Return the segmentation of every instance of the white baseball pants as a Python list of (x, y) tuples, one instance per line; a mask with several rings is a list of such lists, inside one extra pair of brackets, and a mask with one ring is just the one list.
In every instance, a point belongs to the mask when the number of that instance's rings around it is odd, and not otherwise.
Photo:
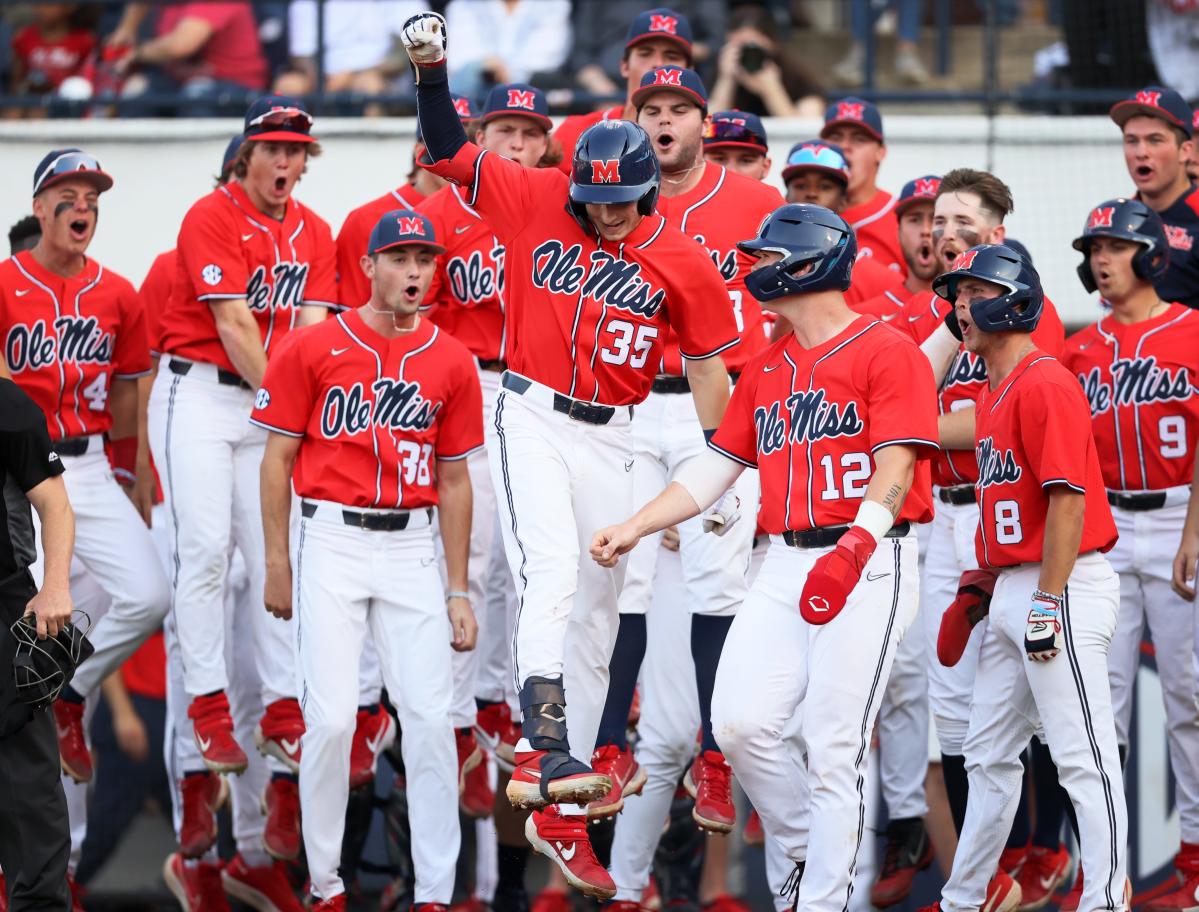
[(903, 637), (896, 653), (878, 719), (879, 752), (877, 757), (881, 792), (889, 819), (922, 818), (927, 812), (925, 784), (929, 763), (929, 724), (927, 651), (918, 611), (911, 634)]
[(627, 408), (618, 408), (610, 424), (596, 425), (577, 421), (552, 409), (553, 390), (533, 382), (523, 395), (504, 389), (499, 393), (493, 422), (499, 444), (489, 450), (492, 474), (500, 506), (505, 547), (519, 597), (514, 633), (514, 683), (518, 692), (528, 678), (562, 676), (567, 704), (567, 727), (572, 756), (589, 765), (607, 692), (608, 668), (618, 625), (617, 601), (624, 575), (625, 560), (612, 570), (601, 567), (588, 554), (592, 536), (598, 529), (625, 520), (633, 511), (632, 471), (634, 460)]
[(1194, 607), (1171, 590), (1172, 555), (1178, 548), (1187, 508), (1189, 485), (1167, 491), (1167, 505), (1161, 509), (1135, 512), (1113, 507), (1112, 511), (1120, 537), (1108, 558), (1120, 578), (1120, 612), (1108, 659), (1118, 744), (1128, 746), (1135, 681), (1140, 662), (1143, 629), (1147, 621), (1150, 628), (1166, 714), (1169, 756), (1175, 779), (1182, 841), (1199, 844), (1199, 686), (1192, 654)]
[(338, 874), (349, 790), (350, 755), (359, 696), (357, 669), (368, 629), (378, 651), (383, 678), (403, 731), (402, 752), (406, 769), (417, 903), (450, 903), (460, 839), (456, 748), (449, 716), (452, 693), (450, 629), (428, 513), (414, 510), (407, 530), (378, 533), (344, 525), (341, 506), (319, 503), (315, 515), (302, 519), (293, 557), (297, 650), (306, 733), (303, 740), (300, 785), (303, 836), (313, 890), (320, 898), (330, 898), (345, 891)]
[[(866, 761), (877, 715), (898, 644), (915, 617), (918, 591), (917, 545), (915, 533), (881, 542), (840, 615), (825, 626), (811, 626), (803, 620), (797, 607), (806, 576), (817, 559), (831, 549), (794, 549), (775, 538), (746, 601), (733, 622), (718, 669), (713, 704), (713, 731), (739, 781), (760, 815), (767, 835), (780, 841), (788, 858), (808, 862), (799, 895), (799, 909), (839, 912), (851, 901), (859, 848), (866, 829), (865, 804)], [(786, 733), (795, 714), (802, 713), (800, 733), (808, 760)]]
[(1094, 552), (1079, 557), (1068, 583), (1063, 611), (1064, 649), (1050, 662), (1029, 662), (1023, 643), (1032, 593), (1037, 587), (1041, 564), (1025, 564), (1001, 572), (991, 602), (987, 632), (980, 650), (969, 729), (964, 746), (970, 799), (950, 878), (941, 895), (945, 912), (973, 912), (981, 907), (1015, 816), (1024, 770), (1020, 757), (1039, 724), (1043, 725), (1049, 750), (1078, 816), (1085, 885), (1079, 910), (1123, 910), (1126, 871), (1127, 816), (1106, 661), (1118, 617), (1120, 583), (1106, 558)]

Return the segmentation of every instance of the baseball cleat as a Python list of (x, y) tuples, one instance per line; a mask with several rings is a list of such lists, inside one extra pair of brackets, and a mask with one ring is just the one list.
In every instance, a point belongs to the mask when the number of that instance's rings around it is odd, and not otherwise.
[(179, 853), (172, 853), (165, 860), (163, 866), (163, 878), (169, 889), (185, 912), (231, 912), (222, 884), (220, 862), (186, 862)]
[(877, 908), (886, 908), (904, 901), (910, 894), (915, 875), (930, 866), (933, 859), (933, 848), (921, 819), (916, 818), (904, 820), (892, 820), (887, 828), (884, 858), (878, 878), (871, 889), (870, 901)]
[(739, 898), (728, 894), (720, 894), (703, 906), (703, 912), (751, 912), (749, 905)]
[(225, 778), (208, 770), (197, 773), (185, 774), (180, 785), (182, 807), (179, 839), (180, 853), (185, 859), (198, 859), (215, 844), (218, 830), (216, 812), (223, 806), (229, 795), (229, 788)]
[(484, 755), (480, 754), (481, 760), (464, 776), (464, 787), (460, 799), (460, 808), (467, 816), (478, 819), (490, 817), (494, 810), (495, 794), (491, 784), (489, 766)]
[(530, 912), (572, 912), (572, 902), (566, 892), (548, 887), (535, 897), (530, 908)]
[(749, 846), (763, 846), (765, 843), (765, 835), (760, 816), (754, 808), (750, 813), (749, 817), (744, 827), (742, 837), (745, 844)]
[(83, 723), (84, 704), (59, 699), (54, 701), (53, 706), (62, 771), (78, 783), (86, 783), (91, 781), (93, 774), (93, 764), (85, 735)]
[(515, 766), (515, 746), (521, 736), (520, 725), (513, 720), (510, 707), (504, 702), (488, 703), (478, 710), (474, 731), (477, 741), (481, 748), (495, 757), (497, 767), (500, 771), (510, 774)]
[(267, 706), (259, 725), (255, 729), (255, 739), (259, 752), (264, 756), (273, 757), (286, 765), (292, 773), (299, 774), (302, 739), (305, 729), (303, 717), (298, 701), (292, 697), (275, 701)]
[(346, 912), (346, 897), (344, 892), (329, 899), (324, 899), (316, 901), (310, 906), (310, 912)]
[(304, 908), (292, 890), (282, 863), (278, 862), (259, 867), (250, 867), (238, 853), (225, 867), (221, 873), (221, 880), (226, 895), (260, 912), (304, 912)]
[[(611, 779), (597, 773), (564, 752), (556, 751), (531, 751), (516, 753), (517, 763), (504, 793), (515, 808), (537, 808), (556, 803), (586, 804), (604, 795), (611, 787)], [(547, 768), (548, 782), (543, 782), (542, 767)]]
[(998, 866), (1003, 872), (1016, 879), (1028, 856), (1029, 846), (1025, 845), (1013, 848), (1007, 846), (1002, 850)]
[(603, 912), (642, 912), (642, 907), (638, 902), (629, 900), (614, 900), (603, 905)]
[(391, 715), (378, 704), (368, 709), (359, 709), (357, 713), (356, 726), (352, 742), (350, 762), (350, 788), (355, 789), (364, 786), (373, 780), (379, 755), (394, 743), (396, 732), (395, 722)]
[(414, 904), (413, 908), (414, 912), (449, 912), (449, 906), (439, 903), (422, 903), (420, 904)]
[(1058, 903), (1059, 912), (1077, 912), (1084, 888), (1084, 878), (1082, 866), (1080, 859), (1076, 872), (1075, 879), (1070, 889)]
[(235, 739), (233, 721), (230, 714), (229, 705), (224, 690), (194, 698), (189, 706), (188, 715), (193, 724), (195, 742), (208, 769), (216, 773), (241, 773), (247, 768), (247, 757)]
[(1193, 875), (1184, 881), (1175, 889), (1156, 898), (1140, 907), (1141, 912), (1194, 912), (1199, 912), (1199, 875)]
[(586, 895), (605, 900), (613, 898), (616, 890), (613, 880), (595, 856), (588, 834), (585, 815), (563, 816), (555, 805), (540, 811), (535, 811), (526, 819), (525, 836), (535, 851), (545, 856), (557, 866), (570, 885)]
[(709, 750), (700, 752), (684, 776), (684, 787), (695, 800), (693, 818), (700, 827), (711, 832), (726, 833), (731, 831), (735, 823), (736, 815), (731, 789), (732, 772), (721, 752)]
[(1018, 908), (1022, 898), (1019, 884), (1003, 871), (998, 871), (988, 884), (985, 900), (978, 912), (1015, 912)]
[(295, 860), (299, 855), (301, 842), (300, 803), (297, 781), (285, 776), (275, 776), (267, 785), (262, 801), (262, 810), (266, 818), (262, 839), (266, 851), (274, 858), (285, 861)]
[(1071, 856), (1065, 846), (1061, 845), (1055, 850), (1033, 845), (1029, 847), (1025, 855), (1023, 862), (1015, 876), (1021, 888), (1022, 898), (1018, 912), (1031, 912), (1048, 904), (1054, 893), (1068, 877), (1071, 861)]
[(472, 731), (469, 727), (455, 730), (455, 740), (457, 753), (458, 771), (458, 791), (460, 798), (465, 792), (467, 775), (482, 763), (483, 755)]
[(614, 744), (609, 744), (595, 750), (591, 759), (592, 768), (596, 774), (607, 776), (613, 784), (606, 794), (588, 805), (587, 814), (589, 821), (603, 820), (614, 816), (622, 810), (625, 798), (640, 793), (647, 779), (646, 771), (638, 764), (629, 746), (622, 748)]

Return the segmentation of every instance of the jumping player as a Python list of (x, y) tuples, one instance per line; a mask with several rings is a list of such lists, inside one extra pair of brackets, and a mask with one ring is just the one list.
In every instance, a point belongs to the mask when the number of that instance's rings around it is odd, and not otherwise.
[(1120, 537), (1108, 558), (1120, 576), (1120, 612), (1109, 655), (1109, 675), (1118, 742), (1123, 758), (1129, 748), (1134, 682), (1140, 663), (1143, 628), (1150, 626), (1164, 702), (1170, 761), (1174, 774), (1182, 844), (1175, 862), (1184, 887), (1145, 905), (1148, 910), (1178, 910), (1194, 905), (1194, 889), (1199, 886), (1199, 713), (1194, 700), (1197, 688), (1191, 645), (1194, 620), (1192, 605), (1171, 590), (1171, 570), (1162, 558), (1182, 534), (1194, 462), (1193, 443), (1199, 433), (1199, 398), (1193, 393), (1199, 381), (1199, 315), (1180, 304), (1161, 301), (1154, 286), (1168, 266), (1171, 253), (1161, 219), (1140, 200), (1113, 199), (1093, 207), (1074, 246), (1084, 254), (1079, 274), (1088, 292), (1098, 291), (1111, 308), (1110, 314), (1068, 339), (1061, 361), (1079, 379), (1088, 400), (1109, 502)]
[[(727, 402), (730, 381), (718, 354), (737, 343), (736, 327), (723, 282), (705, 250), (654, 212), (660, 181), (658, 164), (645, 130), (621, 120), (602, 121), (580, 136), (570, 180), (553, 169), (528, 169), (469, 143), (454, 112), (446, 81), (444, 19), (430, 12), (409, 19), (402, 36), (417, 73), (418, 113), (434, 171), (469, 190), (468, 200), (505, 245), (505, 287), (508, 370), (502, 375), (494, 422), (499, 445), (488, 453), (503, 515), (504, 540), (520, 601), (514, 637), (515, 678), (525, 722), (507, 795), (517, 805), (549, 808), (530, 815), (525, 830), (535, 849), (553, 859), (574, 887), (607, 899), (615, 888), (591, 849), (582, 805), (607, 791), (611, 782), (588, 767), (608, 683), (607, 666), (616, 632), (621, 572), (599, 569), (585, 555), (591, 532), (631, 508), (633, 451), (630, 429), (631, 407), (647, 396), (668, 328), (678, 335), (701, 427), (714, 430)], [(566, 725), (565, 694), (571, 693), (570, 742)]]
[[(1108, 505), (1087, 402), (1074, 376), (1029, 337), (1043, 314), (1044, 300), (1036, 270), (1016, 252), (1000, 245), (983, 245), (964, 250), (934, 283), (936, 293), (952, 303), (965, 348), (984, 363), (987, 376), (975, 406), (978, 510), (976, 555), (981, 571), (963, 578), (963, 588), (941, 621), (937, 648), (940, 661), (952, 665), (972, 635), (967, 600), (990, 619), (982, 629), (969, 723), (963, 743), (969, 777), (969, 800), (949, 881), (936, 910), (1014, 909), (1021, 897), (1018, 885), (1000, 897), (989, 883), (1015, 816), (1024, 771), (1020, 756), (1039, 724), (1043, 726), (1049, 749), (1078, 817), (1083, 867), (1089, 873), (1079, 909), (1126, 909), (1126, 809), (1108, 680), (1107, 653), (1117, 621), (1119, 580), (1104, 556), (1118, 537)], [(969, 596), (968, 580), (978, 586), (979, 595)]]
[(763, 181), (769, 174), (771, 163), (769, 152), (767, 134), (760, 118), (754, 114), (737, 110), (712, 113), (706, 124), (703, 136), (703, 151), (705, 160), (718, 165), (752, 180)]
[[(267, 550), (266, 602), (275, 614), (289, 617), (296, 610), (306, 732), (301, 765), (301, 797), (304, 840), (317, 910), (345, 910), (345, 892), (338, 874), (349, 779), (349, 758), (358, 698), (357, 677), (343, 672), (357, 666), (368, 630), (378, 651), (385, 682), (400, 718), (416, 874), (415, 909), (442, 909), (450, 903), (459, 838), (453, 732), (447, 721), (452, 691), (450, 649), (473, 650), (477, 632), (466, 590), (471, 514), (471, 481), (465, 458), (483, 444), (481, 394), (468, 349), (418, 315), (442, 249), (427, 218), (408, 210), (395, 210), (379, 219), (360, 266), (371, 282), (371, 298), (357, 309), (299, 333), (273, 358), (255, 400), (252, 422), (270, 431), (262, 466), (262, 514)], [(444, 546), (449, 592), (444, 592), (436, 564), (431, 522), (435, 506)], [(288, 547), (292, 484), (302, 503), (298, 542)]]
[(850, 97), (830, 104), (827, 108), (820, 138), (838, 146), (850, 164), (850, 180), (847, 207), (841, 214), (858, 235), (860, 258), (873, 257), (882, 265), (902, 273), (906, 266), (898, 243), (894, 196), (876, 186), (878, 171), (886, 155), (882, 115), (874, 104), (859, 98)]
[[(681, 468), (669, 486), (628, 521), (596, 532), (590, 551), (601, 565), (611, 565), (646, 535), (695, 515), (716, 501), (746, 467), (758, 467), (762, 486), (761, 526), (771, 535), (771, 549), (725, 640), (713, 699), (713, 731), (767, 830), (797, 865), (798, 909), (840, 909), (849, 902), (857, 852), (864, 830), (861, 779), (883, 687), (899, 640), (915, 616), (918, 584), (916, 537), (910, 524), (931, 519), (932, 506), (922, 454), (935, 449), (934, 384), (928, 362), (916, 347), (880, 321), (854, 314), (843, 301), (856, 253), (853, 231), (839, 216), (820, 206), (788, 204), (769, 216), (741, 249), (759, 259), (745, 283), (758, 302), (785, 317), (793, 331), (748, 361), (723, 420), (706, 453)], [(780, 735), (788, 720), (801, 715), (807, 757)]]
[(894, 209), (898, 224), (898, 241), (907, 269), (902, 288), (887, 290), (858, 304), (855, 309), (862, 313), (874, 315), (886, 320), (895, 319), (905, 312), (907, 304), (916, 297), (931, 294), (931, 282), (940, 272), (933, 248), (932, 237), (933, 210), (941, 178), (936, 175), (926, 175), (907, 182), (896, 200)]
[(1199, 190), (1187, 173), (1187, 164), (1194, 149), (1192, 111), (1176, 90), (1151, 85), (1112, 106), (1109, 117), (1121, 128), (1125, 163), (1137, 191), (1136, 197), (1156, 212), (1164, 224), (1171, 251), (1169, 266), (1156, 283), (1157, 294), (1164, 301), (1181, 303), (1190, 307), (1199, 307), (1199, 249), (1194, 245), (1199, 238)]
[(54, 705), (63, 771), (78, 783), (90, 781), (93, 769), (84, 727), (84, 699), (150, 635), (160, 627), (169, 606), (169, 590), (141, 509), (148, 509), (152, 482), (147, 474), (127, 498), (113, 476), (104, 448), (104, 436), (145, 449), (145, 440), (138, 441), (140, 420), (137, 379), (151, 370), (145, 325), (135, 290), (127, 280), (86, 256), (97, 227), (100, 195), (114, 184), (94, 157), (78, 149), (59, 149), (46, 154), (33, 173), (33, 210), (41, 230), (36, 246), (0, 263), (0, 329), (5, 361), (14, 381), (45, 411), (50, 438), (68, 470), (65, 483), (76, 516), (74, 588), (90, 575), (112, 602), (91, 637), (96, 653), (80, 668)]

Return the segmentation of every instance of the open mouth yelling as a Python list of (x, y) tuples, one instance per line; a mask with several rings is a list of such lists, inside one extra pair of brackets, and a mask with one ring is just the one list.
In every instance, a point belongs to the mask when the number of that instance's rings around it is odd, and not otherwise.
[(655, 148), (659, 154), (667, 153), (673, 148), (676, 143), (676, 139), (670, 132), (661, 132), (655, 139)]
[(91, 231), (91, 222), (87, 219), (73, 219), (68, 226), (72, 239), (78, 242), (86, 241)]
[(403, 294), (405, 302), (412, 305), (419, 304), (421, 296), (419, 286), (414, 284), (404, 287)]
[(286, 192), (287, 180), (284, 176), (275, 177), (274, 188), (277, 194)]

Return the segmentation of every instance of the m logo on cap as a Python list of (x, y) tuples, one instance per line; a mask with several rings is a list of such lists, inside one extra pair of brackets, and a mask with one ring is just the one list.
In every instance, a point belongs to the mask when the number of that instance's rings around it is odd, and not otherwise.
[(864, 115), (862, 103), (840, 102), (838, 105), (836, 119), (845, 120), (861, 121)]
[(620, 183), (619, 164), (619, 159), (596, 160), (592, 160), (592, 183)]
[(665, 15), (651, 14), (650, 18), (649, 31), (654, 32), (665, 32), (671, 34), (677, 34), (677, 27), (678, 21), (676, 17)]
[(962, 271), (969, 270), (972, 266), (975, 259), (978, 253), (974, 248), (959, 255), (952, 266), (955, 271)]
[(922, 179), (916, 179), (913, 196), (935, 196), (939, 188), (940, 180), (935, 178)]
[(399, 226), (399, 230), (402, 235), (408, 235), (413, 234), (421, 236), (425, 235), (423, 220), (418, 217), (400, 217), (397, 219)]
[(655, 71), (654, 85), (671, 86), (681, 87), (681, 70), (659, 69)]
[(1088, 229), (1101, 228), (1111, 228), (1114, 212), (1114, 207), (1099, 207), (1092, 211), (1088, 221)]
[(467, 98), (454, 99), (454, 107), (457, 113), (460, 118), (468, 118), (471, 116), (470, 103)]
[(1160, 105), (1161, 92), (1142, 90), (1137, 92), (1136, 99), (1136, 103), (1156, 107)]
[(534, 97), (534, 92), (514, 89), (509, 89), (508, 93), (507, 108), (522, 108), (528, 110), (535, 110)]

